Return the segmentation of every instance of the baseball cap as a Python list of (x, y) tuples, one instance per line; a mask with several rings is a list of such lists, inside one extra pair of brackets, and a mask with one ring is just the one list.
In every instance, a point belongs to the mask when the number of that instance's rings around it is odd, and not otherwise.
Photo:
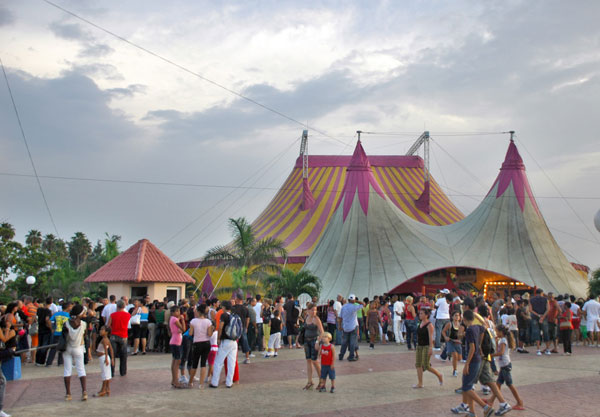
[(445, 288), (441, 290), (440, 293), (447, 294), (448, 294), (451, 292), (447, 289)]
[(354, 294), (350, 294), (348, 298), (350, 300), (356, 300), (356, 296)]

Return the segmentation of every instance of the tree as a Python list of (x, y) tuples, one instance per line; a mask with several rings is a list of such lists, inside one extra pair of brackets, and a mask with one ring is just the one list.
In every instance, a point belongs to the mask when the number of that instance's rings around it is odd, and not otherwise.
[(229, 218), (229, 227), (234, 241), (224, 246), (218, 246), (208, 250), (204, 258), (205, 261), (217, 261), (221, 265), (225, 267), (230, 267), (234, 269), (234, 274), (240, 274), (237, 282), (240, 286), (249, 285), (249, 281), (253, 279), (256, 283), (270, 273), (276, 272), (281, 269), (277, 261), (278, 256), (284, 258), (287, 256), (287, 252), (283, 245), (282, 241), (272, 238), (267, 238), (260, 240), (256, 239), (251, 226), (244, 217), (236, 219)]
[(106, 237), (104, 246), (104, 250), (102, 256), (102, 260), (106, 263), (110, 261), (116, 257), (120, 254), (120, 250), (118, 244), (121, 239), (121, 235), (115, 235), (109, 236), (108, 233), (105, 233)]
[(53, 234), (46, 234), (42, 243), (42, 249), (46, 251), (50, 256), (51, 260), (55, 263), (59, 261), (67, 259), (68, 255), (67, 244), (61, 239), (56, 238)]
[(14, 272), (19, 262), (19, 256), (22, 248), (21, 244), (13, 240), (15, 236), (15, 228), (10, 224), (5, 222), (0, 225), (0, 287), (4, 288), (5, 282), (11, 272)]
[(215, 290), (214, 293), (216, 295), (232, 294), (233, 295), (241, 294), (243, 296), (248, 293), (253, 291), (256, 287), (256, 285), (249, 282), (246, 267), (243, 267), (238, 269), (233, 270), (232, 275), (232, 285), (228, 287), (221, 287)]
[(42, 236), (42, 234), (39, 230), (31, 229), (26, 236), (26, 240), (25, 241), (26, 245), (37, 248), (41, 246), (43, 241)]
[(85, 234), (81, 232), (76, 232), (72, 238), (68, 245), (71, 262), (75, 269), (80, 269), (81, 265), (85, 262), (92, 251), (91, 243), (87, 238)]
[(589, 283), (589, 295), (594, 298), (598, 297), (600, 294), (600, 267), (592, 272), (592, 277)]
[(264, 285), (267, 290), (267, 294), (270, 298), (274, 298), (279, 295), (286, 295), (289, 293), (296, 297), (303, 293), (305, 293), (312, 297), (319, 296), (322, 286), (320, 279), (307, 270), (302, 270), (296, 273), (288, 268), (284, 268), (279, 275), (272, 275), (266, 278), (264, 282)]

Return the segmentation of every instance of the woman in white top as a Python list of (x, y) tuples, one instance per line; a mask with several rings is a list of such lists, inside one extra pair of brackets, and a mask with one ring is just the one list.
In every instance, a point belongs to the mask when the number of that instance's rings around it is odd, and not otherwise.
[(210, 340), (214, 330), (211, 320), (207, 319), (207, 305), (203, 303), (196, 308), (195, 314), (195, 318), (191, 320), (189, 334), (193, 336), (192, 355), (192, 365), (190, 371), (189, 386), (192, 388), (199, 362), (201, 366), (201, 370), (199, 388), (203, 388), (207, 372), (206, 367), (208, 357), (211, 350), (211, 344)]
[(69, 402), (72, 398), (71, 395), (70, 384), (73, 366), (75, 366), (81, 384), (82, 392), (82, 401), (87, 401), (86, 376), (84, 361), (85, 346), (84, 344), (85, 326), (81, 322), (81, 315), (85, 313), (82, 305), (78, 304), (72, 308), (70, 313), (71, 317), (64, 325), (63, 330), (66, 340), (66, 349), (63, 354), (64, 366), (64, 382), (66, 391), (65, 400)]

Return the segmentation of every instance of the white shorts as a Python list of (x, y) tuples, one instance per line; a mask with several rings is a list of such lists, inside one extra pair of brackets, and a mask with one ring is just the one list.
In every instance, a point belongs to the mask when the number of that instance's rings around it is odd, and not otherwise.
[(586, 324), (587, 328), (587, 332), (600, 332), (600, 328), (598, 325), (598, 319), (596, 318), (592, 318), (594, 319), (588, 319)]
[(72, 347), (68, 346), (66, 350), (63, 354), (64, 370), (63, 377), (70, 377), (72, 374), (72, 368), (75, 367), (77, 371), (78, 377), (86, 376), (86, 373), (84, 363), (84, 346)]
[(278, 349), (280, 348), (281, 334), (282, 333), (278, 332), (270, 335), (268, 343), (268, 349), (272, 350), (273, 349)]
[(111, 380), (112, 376), (111, 373), (111, 369), (110, 360), (109, 358), (109, 363), (110, 364), (106, 365), (105, 360), (105, 356), (101, 356), (100, 358), (99, 356), (99, 361), (102, 381), (106, 381)]

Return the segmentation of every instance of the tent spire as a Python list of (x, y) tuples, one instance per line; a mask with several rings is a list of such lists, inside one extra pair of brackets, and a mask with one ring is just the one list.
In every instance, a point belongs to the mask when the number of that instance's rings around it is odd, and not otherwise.
[(302, 185), (303, 189), (302, 196), (302, 201), (300, 206), (300, 210), (303, 211), (311, 209), (315, 205), (315, 200), (313, 195), (310, 189), (310, 185), (308, 177), (308, 130), (303, 130), (300, 152), (300, 156), (302, 157)]

